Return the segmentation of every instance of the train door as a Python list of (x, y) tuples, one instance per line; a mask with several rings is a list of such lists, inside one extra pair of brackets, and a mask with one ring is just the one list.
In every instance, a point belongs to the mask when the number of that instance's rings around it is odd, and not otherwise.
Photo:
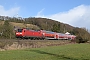
[(53, 38), (58, 39), (59, 39), (59, 35), (55, 33), (55, 37)]

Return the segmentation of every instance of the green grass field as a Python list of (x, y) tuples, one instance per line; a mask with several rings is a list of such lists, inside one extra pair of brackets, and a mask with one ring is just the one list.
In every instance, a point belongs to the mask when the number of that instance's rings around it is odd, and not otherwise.
[(90, 60), (90, 44), (71, 44), (67, 45), (55, 46), (51, 47), (39, 48), (33, 48), (29, 49), (19, 50), (5, 51), (0, 51), (0, 60)]

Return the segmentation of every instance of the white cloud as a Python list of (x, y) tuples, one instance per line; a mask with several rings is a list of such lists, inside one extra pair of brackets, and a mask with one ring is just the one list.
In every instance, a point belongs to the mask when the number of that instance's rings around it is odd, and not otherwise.
[[(59, 21), (65, 23), (69, 24), (73, 26), (80, 27), (85, 27), (90, 29), (89, 24), (90, 26), (90, 5), (86, 6), (87, 5), (79, 5), (81, 6), (73, 7), (75, 8), (68, 10), (70, 11), (60, 12), (52, 15), (46, 16), (44, 16), (45, 17)], [(43, 16), (39, 16), (39, 17), (43, 17)]]
[(20, 8), (21, 7), (17, 7), (11, 8), (9, 10), (5, 10), (3, 6), (0, 5), (0, 15), (3, 16), (13, 16), (19, 12)]

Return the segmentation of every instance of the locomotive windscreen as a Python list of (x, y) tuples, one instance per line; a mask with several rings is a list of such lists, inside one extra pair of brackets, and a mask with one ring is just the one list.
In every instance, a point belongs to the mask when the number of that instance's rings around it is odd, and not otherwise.
[(18, 32), (22, 32), (23, 29), (18, 29)]

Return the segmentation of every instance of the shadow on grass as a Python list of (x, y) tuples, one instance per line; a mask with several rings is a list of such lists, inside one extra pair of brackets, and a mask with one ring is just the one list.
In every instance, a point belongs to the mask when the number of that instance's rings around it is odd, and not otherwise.
[(50, 53), (44, 51), (36, 50), (28, 50), (34, 52), (41, 54), (45, 54), (53, 56), (57, 58), (59, 58), (69, 60), (79, 60), (74, 58), (68, 57), (64, 56), (66, 55), (61, 55)]

